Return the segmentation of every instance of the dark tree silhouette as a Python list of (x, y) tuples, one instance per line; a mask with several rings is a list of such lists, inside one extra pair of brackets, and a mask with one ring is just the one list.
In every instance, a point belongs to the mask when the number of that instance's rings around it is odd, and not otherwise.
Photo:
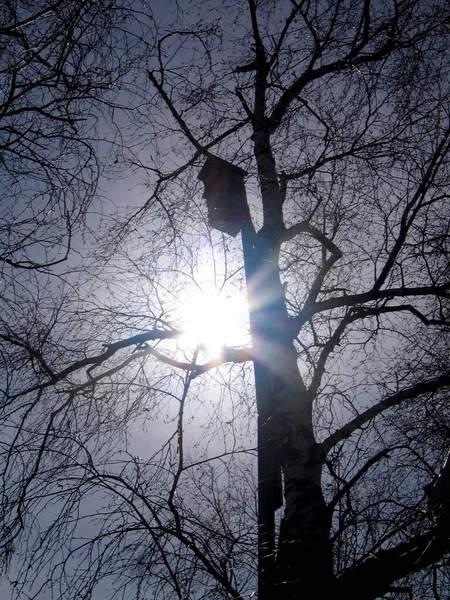
[[(2, 254), (6, 269), (35, 267), (32, 287), (6, 280), (1, 332), (2, 547), (13, 588), (37, 600), (46, 588), (54, 598), (274, 598), (445, 598), (449, 588), (449, 324), (449, 4), (419, 0), (303, 1), (248, 0), (243, 3), (207, 1), (172, 3), (153, 15), (147, 6), (57, 3), (47, 9), (5, 4), (17, 26), (2, 25), (1, 33), (26, 50), (11, 52), (4, 44), (6, 92), (21, 106), (21, 86), (30, 86), (26, 110), (36, 113), (37, 127), (24, 127), (28, 114), (5, 102), (5, 150), (4, 173), (18, 184), (8, 186), (33, 217), (33, 234), (24, 213), (5, 212), (4, 227), (12, 229)], [(50, 266), (67, 255), (47, 206), (42, 173), (53, 185), (50, 197), (68, 227), (86, 211), (73, 198), (92, 196), (90, 160), (109, 168), (120, 155), (120, 176), (132, 175), (127, 211), (106, 214), (102, 235), (80, 252), (83, 260), (62, 275)], [(247, 302), (249, 318), (241, 323), (242, 339), (229, 341), (219, 352), (184, 335), (187, 305), (212, 288), (226, 298)], [(93, 134), (86, 156), (84, 112), (95, 115), (100, 138), (113, 145), (109, 155)], [(102, 75), (89, 80), (87, 73), (98, 58)], [(66, 161), (60, 144), (76, 148), (76, 158)], [(22, 70), (19, 54), (24, 51), (30, 64)], [(23, 143), (27, 152), (16, 158), (15, 146)], [(106, 79), (113, 92), (103, 94)], [(76, 25), (60, 29), (71, 18)]]

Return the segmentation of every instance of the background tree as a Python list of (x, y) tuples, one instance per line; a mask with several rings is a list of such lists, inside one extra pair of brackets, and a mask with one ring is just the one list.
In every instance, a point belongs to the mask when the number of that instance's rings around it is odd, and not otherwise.
[[(118, 44), (128, 61), (115, 98), (136, 98), (122, 131), (137, 126), (136, 142), (123, 163), (141, 178), (147, 197), (112, 227), (96, 248), (83, 251), (84, 261), (48, 290), (37, 274), (41, 294), (19, 305), (17, 291), (10, 286), (3, 302), (15, 301), (2, 334), (3, 549), (18, 588), (37, 598), (45, 586), (57, 597), (102, 597), (175, 598), (247, 598), (256, 591), (256, 519), (255, 434), (264, 428), (283, 478), (283, 507), (277, 514), (277, 535), (261, 558), (260, 599), (282, 592), (286, 598), (338, 596), (348, 598), (444, 598), (448, 590), (449, 513), (448, 314), (449, 286), (448, 233), (448, 161), (449, 139), (448, 47), (449, 8), (445, 2), (279, 2), (249, 0), (244, 4), (210, 2), (173, 4), (171, 12), (154, 15), (136, 3), (120, 28), (122, 38), (139, 40), (133, 48)], [(198, 173), (211, 154), (245, 170), (249, 208), (241, 226), (251, 242), (252, 264), (246, 264), (252, 320), (241, 322), (242, 336), (220, 333), (225, 346), (218, 353), (209, 331), (227, 315), (210, 316), (202, 305), (206, 326), (194, 340), (181, 334), (189, 319), (187, 309), (213, 290), (229, 301), (246, 296), (241, 239), (210, 231)], [(266, 404), (257, 424), (252, 366), (263, 378)], [(100, 123), (109, 132), (107, 114)]]

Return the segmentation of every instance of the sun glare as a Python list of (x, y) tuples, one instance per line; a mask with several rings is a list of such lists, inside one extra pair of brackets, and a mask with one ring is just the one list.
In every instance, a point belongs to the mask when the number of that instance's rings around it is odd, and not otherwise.
[(232, 346), (239, 346), (248, 343), (248, 334), (245, 322), (245, 304), (241, 298), (230, 296), (226, 297), (212, 292), (207, 293), (200, 293), (192, 297), (183, 307), (181, 316), (182, 328), (185, 333), (180, 341), (180, 349), (194, 349), (198, 347), (212, 356), (218, 356), (223, 345)]

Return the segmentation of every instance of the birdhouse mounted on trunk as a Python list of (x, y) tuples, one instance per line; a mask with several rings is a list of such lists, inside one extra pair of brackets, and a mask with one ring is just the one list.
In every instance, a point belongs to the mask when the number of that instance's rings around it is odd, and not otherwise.
[(241, 229), (247, 213), (247, 202), (244, 181), (245, 171), (223, 159), (209, 155), (197, 178), (206, 186), (202, 197), (206, 199), (209, 223), (211, 227), (235, 237)]

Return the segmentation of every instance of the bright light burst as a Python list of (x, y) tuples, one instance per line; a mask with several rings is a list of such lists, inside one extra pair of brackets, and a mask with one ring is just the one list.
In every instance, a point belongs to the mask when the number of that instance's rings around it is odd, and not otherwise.
[(241, 297), (220, 295), (210, 291), (191, 295), (188, 301), (182, 308), (180, 317), (182, 330), (185, 332), (180, 341), (180, 349), (194, 349), (198, 347), (202, 349), (212, 356), (218, 356), (223, 345), (238, 346), (248, 344), (248, 328), (245, 316), (246, 310), (245, 303)]

